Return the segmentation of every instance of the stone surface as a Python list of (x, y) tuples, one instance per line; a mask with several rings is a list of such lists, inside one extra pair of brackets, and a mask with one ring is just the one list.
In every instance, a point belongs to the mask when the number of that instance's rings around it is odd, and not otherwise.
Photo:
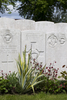
[(17, 29), (22, 31), (23, 30), (35, 30), (35, 21), (31, 20), (23, 20), (25, 19), (20, 20), (16, 20), (8, 18), (0, 18), (0, 28), (5, 28), (9, 29), (7, 28), (12, 29)]
[(8, 73), (9, 71), (14, 72), (12, 71), (17, 71), (16, 61), (15, 60), (17, 59), (18, 55), (20, 52), (20, 31), (16, 30), (4, 29), (0, 29), (0, 70), (3, 70), (5, 72), (3, 73)]
[[(51, 62), (55, 68), (59, 68), (59, 74), (60, 76), (60, 72), (64, 70), (67, 70), (66, 68), (62, 68), (63, 65), (67, 66), (67, 23), (55, 23), (46, 21), (42, 21), (36, 22), (32, 20), (24, 20), (26, 19), (21, 20), (17, 20), (6, 18), (0, 18), (0, 70), (4, 70), (4, 72), (8, 72), (10, 70), (12, 71), (17, 70), (15, 58), (16, 60), (18, 56), (18, 53), (22, 54), (23, 51), (25, 47), (26, 44), (27, 46), (27, 55), (29, 52), (31, 48), (32, 50), (32, 58), (38, 59), (36, 60), (39, 62), (43, 62), (43, 66), (45, 64), (47, 64), (48, 67)], [(56, 61), (58, 63), (53, 63)]]
[(22, 19), (24, 20), (16, 20), (15, 23), (15, 28), (21, 30), (21, 31), (26, 30), (35, 30), (35, 21), (31, 20), (26, 20)]
[(29, 52), (31, 48), (32, 50), (32, 58), (35, 59), (39, 62), (43, 62), (43, 66), (45, 63), (45, 34), (43, 32), (37, 31), (31, 30), (33, 31), (22, 31), (22, 47), (21, 45), (22, 49), (21, 51), (23, 51), (25, 47), (26, 44), (27, 46), (27, 55)]
[[(58, 34), (50, 34), (46, 36), (46, 63), (48, 66), (50, 62), (51, 63), (53, 64), (54, 68), (59, 68), (59, 75), (61, 71), (66, 70), (67, 70), (67, 68), (62, 68), (63, 65), (67, 66), (67, 35), (65, 34), (60, 34), (62, 33)], [(56, 62), (56, 63), (53, 62), (57, 61)]]

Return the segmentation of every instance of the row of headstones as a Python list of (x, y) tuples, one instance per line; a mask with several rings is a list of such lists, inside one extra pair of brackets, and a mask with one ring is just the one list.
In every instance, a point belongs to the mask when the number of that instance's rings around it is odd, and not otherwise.
[(67, 31), (67, 23), (55, 23), (46, 21), (42, 21), (36, 22), (32, 20), (24, 20), (26, 19), (20, 20), (16, 20), (8, 18), (0, 18), (0, 28), (13, 29), (11, 28), (21, 30), (21, 31), (26, 30), (39, 30), (40, 32), (40, 30), (45, 32), (46, 33), (61, 33), (59, 32), (63, 33), (66, 33)]
[[(10, 71), (17, 71), (16, 63), (15, 59), (17, 59), (18, 55), (19, 52), (21, 55), (25, 47), (26, 44), (27, 46), (27, 55), (29, 52), (31, 48), (32, 50), (32, 58), (34, 58), (39, 62), (43, 62), (43, 65), (49, 66), (50, 63), (52, 63), (51, 67), (52, 66), (56, 67), (54, 68), (59, 68), (59, 74), (62, 70), (66, 70), (67, 69), (62, 69), (62, 66), (65, 65), (66, 67), (67, 63), (67, 34), (66, 35), (67, 29), (67, 24), (65, 23), (61, 23), (55, 24), (52, 22), (35, 22), (31, 20), (32, 21), (28, 20), (16, 20), (16, 21), (12, 19), (2, 18), (0, 20), (1, 25), (0, 23), (1, 30), (0, 28), (0, 70), (4, 70), (5, 73), (8, 73)], [(57, 62), (55, 65), (54, 62)]]

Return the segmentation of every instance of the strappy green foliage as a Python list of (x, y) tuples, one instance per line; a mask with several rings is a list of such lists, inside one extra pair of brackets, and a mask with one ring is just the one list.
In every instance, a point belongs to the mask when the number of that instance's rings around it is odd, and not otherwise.
[[(23, 91), (25, 92), (32, 88), (32, 89), (34, 93), (34, 86), (38, 84), (44, 80), (38, 81), (36, 80), (44, 75), (40, 72), (41, 73), (36, 73), (35, 75), (35, 69), (32, 68), (31, 57), (31, 50), (30, 53), (28, 55), (28, 61), (26, 61), (26, 47), (25, 45), (25, 49), (23, 53), (23, 62), (20, 55), (18, 56), (17, 65), (19, 78), (19, 82), (22, 87)], [(27, 63), (26, 64), (26, 62), (27, 62)]]

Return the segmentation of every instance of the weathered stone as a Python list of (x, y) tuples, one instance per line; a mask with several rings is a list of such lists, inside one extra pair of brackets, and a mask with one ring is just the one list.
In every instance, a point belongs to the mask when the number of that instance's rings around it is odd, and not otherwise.
[(7, 72), (11, 71), (14, 72), (12, 71), (17, 71), (16, 60), (18, 57), (19, 52), (20, 54), (20, 31), (16, 30), (4, 29), (0, 29), (0, 70), (2, 70), (6, 73), (9, 73)]

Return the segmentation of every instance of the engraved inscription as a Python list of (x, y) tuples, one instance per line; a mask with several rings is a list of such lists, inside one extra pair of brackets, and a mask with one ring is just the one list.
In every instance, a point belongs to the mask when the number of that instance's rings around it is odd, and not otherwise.
[(66, 34), (62, 34), (59, 36), (59, 40), (60, 44), (64, 44), (66, 40), (65, 35)]
[(5, 43), (10, 43), (11, 42), (13, 37), (11, 33), (9, 31), (5, 31), (8, 32), (3, 35), (3, 39)]
[(33, 47), (33, 43), (35, 46), (36, 42), (31, 42), (31, 47), (28, 52), (27, 50), (26, 53), (28, 53), (31, 49), (32, 51), (31, 55), (32, 53), (32, 59), (37, 59), (40, 53), (43, 53), (45, 51), (39, 51), (39, 50), (35, 48), (34, 50)]
[(5, 52), (12, 53), (16, 53), (17, 52), (17, 48), (16, 45), (11, 45), (7, 46), (0, 46), (0, 53), (7, 53)]
[(15, 61), (2, 61), (2, 63), (13, 63)]
[(34, 34), (31, 33), (30, 35), (30, 33), (26, 35), (26, 39), (29, 40), (29, 39), (32, 40), (37, 40), (38, 37), (41, 41), (43, 39), (43, 35), (39, 35), (32, 33)]
[(54, 47), (56, 46), (58, 38), (57, 40), (57, 37), (53, 34), (48, 37), (48, 42), (49, 46)]

